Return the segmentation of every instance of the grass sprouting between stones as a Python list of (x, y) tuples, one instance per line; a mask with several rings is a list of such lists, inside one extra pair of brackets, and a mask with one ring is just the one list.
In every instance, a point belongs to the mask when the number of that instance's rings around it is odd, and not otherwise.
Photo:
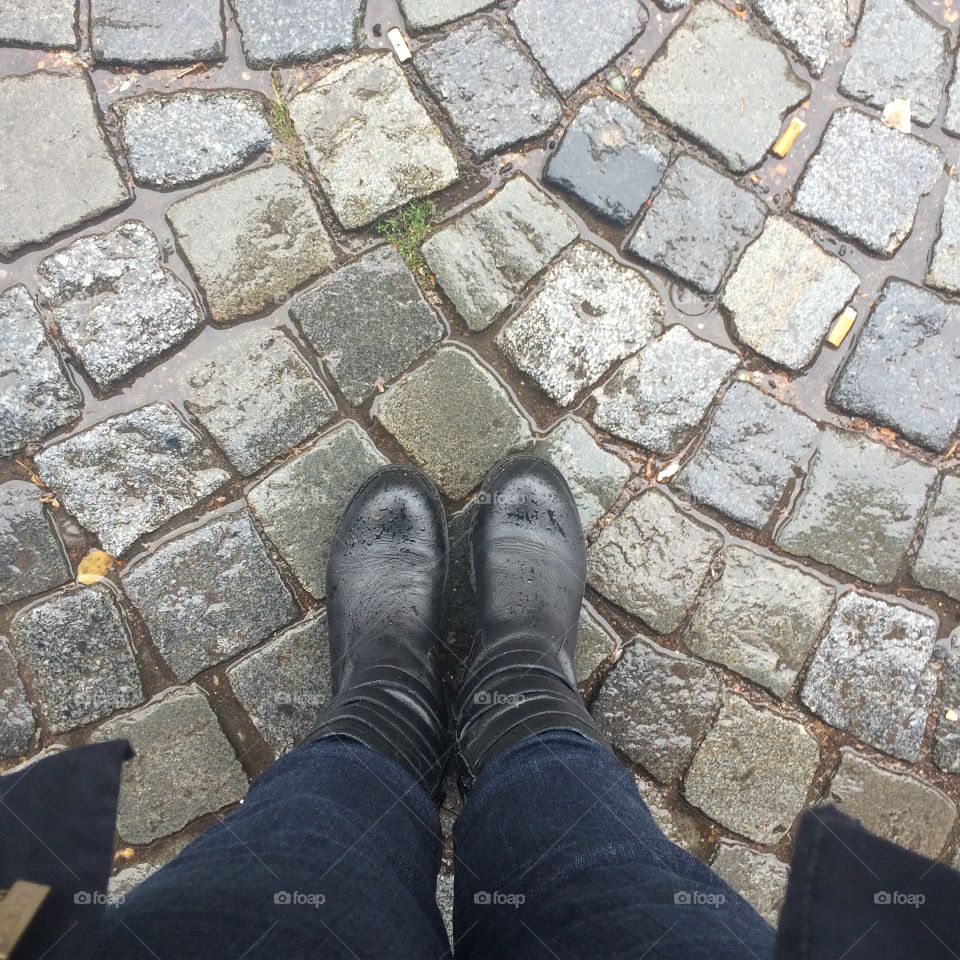
[(415, 201), (379, 223), (377, 227), (377, 233), (393, 245), (413, 273), (422, 281), (432, 286), (432, 279), (421, 252), (422, 245), (433, 229), (441, 212), (434, 201)]
[(272, 84), (275, 97), (269, 112), (268, 121), (275, 135), (281, 142), (286, 143), (296, 138), (296, 131), (280, 86), (280, 81), (278, 75), (272, 75)]

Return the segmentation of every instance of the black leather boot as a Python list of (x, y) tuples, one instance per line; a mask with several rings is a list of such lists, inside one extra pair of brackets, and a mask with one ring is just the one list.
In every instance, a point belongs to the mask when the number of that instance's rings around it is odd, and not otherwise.
[(562, 475), (548, 462), (532, 456), (517, 456), (501, 462), (487, 477), (477, 501), (471, 536), (472, 571), (478, 606), (478, 629), (456, 704), (457, 740), (461, 790), (468, 791), (486, 762), (516, 742), (532, 734), (553, 730), (570, 730), (603, 744), (603, 739), (584, 705), (575, 681), (574, 660), (578, 624), (585, 584), (586, 549), (576, 504)]
[(386, 466), (367, 480), (347, 507), (332, 543), (327, 571), (326, 602), (330, 643), (332, 699), (305, 744), (333, 736), (355, 740), (394, 760), (411, 772), (433, 798), (439, 801), (448, 751), (445, 701), (438, 663), (442, 605), (447, 566), (447, 533), (442, 503), (431, 481), (412, 467)]

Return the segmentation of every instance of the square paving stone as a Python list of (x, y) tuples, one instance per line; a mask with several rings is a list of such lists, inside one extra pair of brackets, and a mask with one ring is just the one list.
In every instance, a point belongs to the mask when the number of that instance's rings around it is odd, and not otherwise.
[(553, 200), (539, 190), (524, 176), (515, 176), (487, 202), (472, 209), (427, 240), (422, 249), (427, 264), (469, 328), (475, 331), (483, 330), (517, 299), (528, 282), (546, 266), (565, 247), (578, 238), (577, 227)]
[(831, 782), (824, 801), (836, 804), (842, 812), (856, 819), (873, 834), (932, 859), (939, 857), (957, 819), (957, 807), (942, 791), (914, 777), (887, 770), (847, 747), (841, 749), (840, 765)]
[(776, 530), (776, 543), (785, 550), (829, 564), (872, 583), (883, 584), (894, 581), (917, 530), (920, 514), (937, 473), (933, 468), (856, 433), (829, 429), (823, 432), (802, 491), (788, 519)]
[(597, 406), (593, 417), (597, 426), (625, 439), (662, 455), (668, 455), (682, 447), (691, 437), (703, 419), (712, 400), (739, 363), (738, 355), (694, 336), (682, 325), (676, 324), (625, 363), (604, 387), (596, 391)]
[(932, 753), (933, 762), (942, 770), (949, 773), (960, 773), (960, 630), (955, 630), (949, 639), (949, 651), (942, 670), (942, 687), (940, 693), (940, 715), (934, 734)]
[(587, 581), (593, 589), (628, 612), (640, 618), (658, 633), (669, 633), (677, 628), (694, 606), (701, 586), (722, 543), (721, 535), (678, 508), (667, 495), (654, 488), (644, 492), (630, 502), (621, 515), (601, 532), (600, 536), (588, 551)]
[(611, 0), (595, 5), (585, 5), (579, 0), (519, 0), (509, 15), (521, 38), (560, 93), (566, 97), (619, 54), (643, 31), (648, 19), (647, 10), (636, 0)]
[(139, 704), (144, 698), (128, 631), (122, 613), (111, 591), (105, 587), (95, 586), (61, 591), (40, 603), (21, 611), (13, 620), (11, 631), (13, 643), (49, 731), (58, 734), (100, 719), (118, 710)]
[(948, 88), (948, 104), (943, 123), (943, 130), (953, 136), (960, 136), (960, 69), (955, 65), (952, 79)]
[(567, 129), (557, 150), (550, 159), (545, 172), (545, 179), (579, 198), (598, 214), (624, 226), (633, 220), (661, 181), (667, 166), (671, 149), (670, 141), (649, 126), (620, 101), (606, 96), (595, 96), (582, 106)]
[(620, 641), (615, 632), (588, 602), (584, 600), (578, 623), (578, 632), (574, 664), (575, 679), (581, 684), (587, 682), (601, 665), (609, 659), (620, 647)]
[(364, 0), (237, 0), (236, 11), (244, 51), (248, 65), (256, 69), (269, 69), (276, 64), (321, 60), (332, 54), (353, 47)]
[(36, 721), (17, 669), (17, 665), (6, 641), (0, 637), (0, 757), (14, 757), (27, 751), (34, 743), (36, 731)]
[(162, 264), (163, 253), (157, 237), (144, 223), (129, 220), (108, 233), (85, 236), (41, 261), (37, 268), (39, 277), (38, 290), (41, 301), (49, 309), (51, 321), (92, 378), (103, 388), (110, 388), (129, 373), (144, 366), (184, 340), (203, 323), (203, 317), (187, 286)]
[(502, 25), (482, 16), (459, 27), (446, 37), (418, 51), (413, 62), (429, 89), (446, 113), (457, 135), (477, 158), (482, 159), (501, 149), (545, 134), (561, 120), (561, 104), (552, 91), (546, 78)]
[(42, 593), (61, 585), (71, 578), (72, 572), (61, 541), (53, 526), (47, 510), (40, 500), (41, 492), (31, 483), (13, 481), (0, 485), (0, 606), (12, 603), (17, 600)]
[(156, 63), (189, 63), (222, 59), (224, 55), (224, 27), (221, 0), (179, 0), (174, 7), (159, 0), (91, 0), (90, 19), (90, 41), (94, 59), (101, 62), (146, 65)]
[(202, 290), (214, 320), (227, 322), (277, 306), (299, 286), (332, 266), (337, 256), (305, 180), (281, 162), (224, 180), (174, 203), (167, 209), (167, 218)]
[(593, 715), (611, 745), (662, 782), (673, 780), (686, 768), (715, 717), (720, 705), (721, 686), (716, 674), (698, 661), (638, 637), (626, 650), (604, 681), (592, 710)]
[(231, 688), (241, 705), (247, 712), (260, 734), (278, 756), (288, 751), (313, 730), (322, 711), (330, 698), (330, 658), (326, 615), (320, 612), (289, 628), (261, 648), (250, 653), (228, 668), (227, 675)]
[(940, 591), (960, 602), (960, 478), (948, 473), (943, 477), (942, 486), (927, 517), (921, 546), (911, 566), (911, 573), (918, 584), (929, 589)]
[(641, 103), (722, 160), (733, 171), (740, 174), (760, 164), (780, 131), (785, 114), (808, 96), (811, 88), (794, 74), (786, 55), (773, 43), (763, 38), (755, 26), (737, 17), (712, 0), (698, 4), (650, 63), (635, 90)]
[(938, 237), (935, 243), (929, 267), (924, 279), (926, 285), (954, 294), (960, 293), (960, 179), (953, 175), (949, 182), (941, 217)]
[(337, 409), (334, 400), (316, 378), (288, 336), (279, 330), (240, 329), (233, 334), (220, 352), (207, 352), (184, 372), (182, 383), (185, 406), (208, 430), (239, 472), (249, 475), (300, 443), (331, 419)]
[(11, 0), (0, 6), (0, 43), (30, 46), (75, 48), (79, 45), (76, 30), (77, 0), (31, 0), (28, 4)]
[(311, 290), (298, 298), (291, 309), (291, 315), (300, 325), (349, 403), (357, 406), (403, 372), (429, 348), (444, 336), (445, 329), (436, 312), (427, 302), (414, 277), (398, 253), (391, 247), (384, 247), (324, 278)]
[(207, 522), (190, 533), (163, 544), (146, 559), (124, 571), (121, 585), (143, 618), (152, 641), (177, 678), (181, 682), (262, 642), (298, 616), (299, 606), (284, 583), (246, 513)]
[(529, 423), (496, 377), (469, 353), (457, 347), (445, 347), (378, 400), (372, 413), (396, 439), (412, 459), (431, 476), (445, 495), (454, 500), (462, 499), (478, 486), (489, 469), (506, 455), (526, 447), (532, 439)]
[(96, 535), (107, 552), (118, 557), (140, 537), (202, 501), (229, 479), (229, 474), (220, 468), (213, 454), (167, 403), (157, 403), (116, 416), (49, 448), (35, 458), (42, 478), (81, 524)]
[(497, 346), (521, 371), (531, 376), (545, 393), (563, 407), (571, 403), (580, 391), (592, 385), (616, 362), (644, 346), (662, 327), (664, 306), (656, 290), (638, 271), (619, 265), (612, 257), (590, 244), (580, 243), (549, 269), (539, 291), (521, 313), (507, 323), (497, 337)]
[(491, 4), (491, 0), (400, 0), (400, 7), (406, 22), (407, 27), (413, 30), (420, 30), (432, 28), (473, 13)]
[(701, 504), (707, 504), (735, 520), (756, 529), (764, 527), (772, 518), (788, 492), (804, 473), (813, 454), (819, 435), (816, 423), (794, 409), (765, 394), (749, 383), (738, 381), (731, 385), (718, 404), (712, 422), (694, 455), (688, 461), (672, 486)]
[(336, 216), (346, 229), (361, 227), (409, 201), (438, 192), (458, 179), (458, 165), (440, 130), (413, 93), (405, 75), (391, 54), (364, 56), (341, 65), (292, 100), (289, 107), (291, 118), (305, 146), (307, 157)]
[(196, 685), (165, 690), (141, 709), (103, 724), (92, 736), (95, 741), (128, 739), (136, 754), (125, 766), (121, 784), (117, 829), (122, 839), (131, 844), (144, 844), (176, 832), (198, 817), (218, 810), (243, 798), (247, 788), (247, 779), (203, 691)]
[(831, 725), (848, 732), (874, 747), (911, 762), (917, 759), (937, 679), (930, 665), (937, 636), (937, 618), (896, 603), (852, 592), (840, 597), (829, 627), (810, 664), (801, 694), (803, 702)]
[(806, 804), (808, 793), (820, 759), (819, 743), (799, 723), (779, 716), (770, 711), (756, 708), (743, 698), (727, 694), (717, 720), (695, 756), (685, 781), (684, 792), (687, 800), (727, 828), (759, 843), (774, 844), (782, 839)]
[(0, 457), (11, 456), (29, 443), (38, 441), (51, 432), (79, 418), (82, 404), (79, 393), (66, 375), (56, 352), (47, 339), (40, 315), (26, 288), (20, 284), (0, 294), (0, 368), (3, 372), (3, 381), (0, 387)]
[(915, 442), (942, 453), (948, 449), (960, 423), (960, 308), (923, 289), (893, 278), (885, 284), (880, 299), (861, 330), (854, 347), (832, 386), (829, 401), (852, 416), (862, 416), (893, 428)]
[(819, 223), (843, 237), (860, 243), (869, 251), (881, 254), (893, 254), (898, 249), (912, 229), (920, 199), (932, 190), (943, 168), (944, 157), (938, 148), (918, 138), (887, 127), (882, 121), (851, 108), (836, 111), (830, 121), (817, 151), (806, 166), (795, 195), (791, 212)]
[(324, 597), (327, 558), (331, 541), (344, 509), (362, 482), (372, 473), (387, 462), (363, 430), (354, 421), (346, 421), (324, 435), (307, 449), (266, 477), (248, 492), (247, 499), (263, 530), (306, 589), (318, 599)]
[(811, 649), (828, 621), (835, 599), (835, 590), (805, 571), (739, 546), (731, 546), (724, 553), (725, 564), (721, 578), (709, 586), (687, 629), (683, 642), (698, 656), (720, 663), (784, 697), (790, 690)]
[(754, 907), (771, 926), (776, 927), (783, 902), (785, 898), (789, 872), (789, 867), (772, 854), (758, 852), (741, 843), (722, 839), (717, 844), (711, 864), (713, 871)]
[(850, 17), (848, 0), (750, 0), (750, 4), (758, 15), (808, 68), (814, 77), (820, 77), (829, 61), (840, 54), (854, 33), (854, 24)]
[(900, 98), (910, 101), (912, 121), (925, 126), (936, 118), (950, 70), (951, 42), (949, 32), (920, 11), (910, 0), (866, 0), (840, 86), (841, 93), (881, 110), (892, 100)]
[(766, 358), (791, 370), (801, 370), (814, 360), (833, 321), (856, 292), (860, 281), (858, 275), (840, 259), (828, 254), (804, 232), (779, 217), (770, 217), (759, 238), (747, 248), (721, 296), (721, 303), (729, 313), (734, 333), (741, 341)]
[(626, 251), (646, 262), (663, 269), (707, 294), (715, 292), (743, 247), (758, 234), (764, 222), (765, 206), (757, 197), (694, 158), (685, 155), (677, 158), (667, 172), (660, 189), (645, 210), (638, 228), (628, 242)]
[(90, 83), (83, 77), (41, 72), (25, 75), (0, 79), (0, 127), (5, 132), (0, 141), (0, 256), (9, 257), (23, 246), (47, 241), (54, 235), (100, 216), (126, 203), (131, 196), (98, 120), (97, 110)]

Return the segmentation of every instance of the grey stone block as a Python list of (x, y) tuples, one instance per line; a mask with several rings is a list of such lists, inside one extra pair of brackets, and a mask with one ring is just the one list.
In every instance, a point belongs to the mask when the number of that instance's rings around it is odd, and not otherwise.
[(949, 182), (940, 221), (939, 234), (935, 243), (929, 267), (924, 279), (924, 284), (951, 294), (960, 293), (960, 180), (955, 175)]
[(717, 845), (711, 865), (715, 873), (749, 902), (771, 926), (776, 927), (783, 902), (785, 898), (789, 872), (788, 866), (772, 854), (756, 852), (742, 843), (721, 839)]
[(933, 762), (942, 770), (949, 773), (960, 773), (960, 632), (955, 630), (949, 640), (950, 648), (943, 667), (940, 696), (940, 715), (934, 733), (932, 756)]
[(400, 0), (400, 7), (409, 28), (415, 30), (429, 29), (468, 15), (490, 5), (491, 0)]
[(750, 0), (750, 4), (757, 13), (808, 68), (815, 77), (821, 76), (827, 63), (840, 54), (841, 48), (847, 45), (854, 33), (854, 25), (849, 13), (849, 0)]
[(33, 745), (36, 732), (36, 723), (33, 711), (18, 672), (16, 662), (5, 639), (0, 636), (0, 757), (6, 758), (22, 754)]
[(0, 43), (31, 46), (76, 48), (79, 44), (76, 30), (77, 0), (31, 0), (30, 3), (7, 2), (0, 11)]
[(921, 546), (911, 566), (912, 577), (922, 586), (934, 590), (938, 590), (960, 602), (960, 478), (952, 474), (946, 474), (943, 478), (941, 489), (928, 513)]
[(601, 665), (617, 652), (620, 647), (620, 640), (615, 632), (588, 602), (584, 600), (578, 623), (578, 633), (574, 664), (574, 671), (577, 682), (582, 684), (589, 680)]

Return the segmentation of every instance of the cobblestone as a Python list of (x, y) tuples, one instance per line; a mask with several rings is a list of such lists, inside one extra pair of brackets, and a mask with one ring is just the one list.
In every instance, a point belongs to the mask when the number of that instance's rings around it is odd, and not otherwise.
[(489, 0), (400, 0), (400, 6), (409, 28), (416, 30), (422, 30), (438, 26), (473, 13), (490, 4)]
[(772, 854), (758, 852), (741, 843), (723, 839), (718, 842), (711, 864), (714, 871), (755, 908), (768, 923), (776, 927), (785, 896), (789, 872), (788, 866)]
[(36, 721), (17, 670), (16, 662), (5, 639), (0, 638), (0, 757), (13, 757), (26, 751), (35, 743)]
[(960, 633), (954, 631), (950, 638), (950, 648), (942, 670), (942, 685), (940, 693), (940, 716), (934, 732), (934, 740), (932, 752), (933, 761), (940, 769), (950, 773), (960, 773), (960, 644)]
[(948, 104), (943, 123), (943, 129), (953, 136), (960, 136), (960, 70), (955, 66), (953, 76), (948, 88)]
[(620, 640), (614, 631), (588, 602), (584, 601), (578, 624), (578, 635), (574, 667), (577, 683), (584, 683), (590, 679), (600, 666), (620, 649)]
[(929, 268), (923, 280), (927, 285), (952, 294), (960, 293), (960, 267), (957, 262), (960, 258), (960, 179), (953, 175), (949, 183), (940, 222), (940, 231), (934, 246)]
[(76, 28), (76, 0), (33, 0), (30, 4), (7, 4), (0, 12), (0, 43), (47, 47), (76, 48), (78, 43)]
[(951, 473), (943, 476), (941, 489), (928, 513), (921, 546), (911, 566), (911, 571), (915, 580), (922, 586), (943, 592), (955, 600), (960, 600), (960, 478)]
[(854, 25), (850, 18), (848, 0), (751, 0), (751, 5), (757, 13), (810, 70), (814, 77), (820, 77), (826, 67), (854, 35)]

